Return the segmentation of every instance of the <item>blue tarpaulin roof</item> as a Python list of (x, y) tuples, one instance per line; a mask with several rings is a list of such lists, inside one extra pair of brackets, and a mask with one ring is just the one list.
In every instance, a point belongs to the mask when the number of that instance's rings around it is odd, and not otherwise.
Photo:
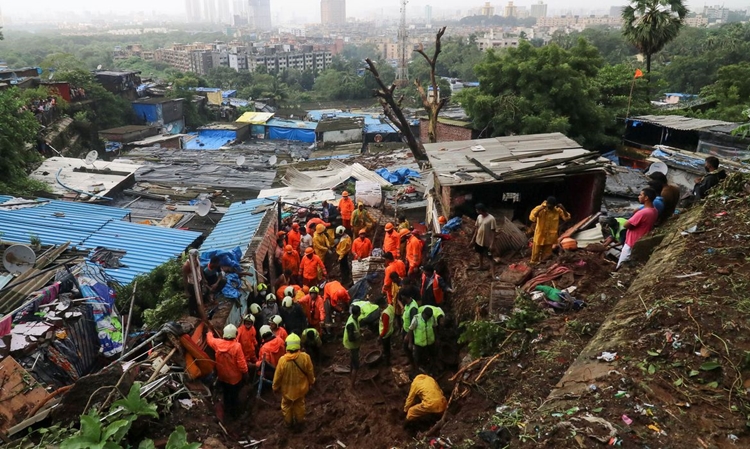
[(197, 133), (190, 133), (194, 138), (187, 140), (184, 144), (184, 149), (189, 150), (217, 150), (235, 141), (237, 135), (236, 131), (228, 130), (214, 130), (208, 129), (206, 130), (201, 130)]
[[(0, 207), (0, 229), (3, 233), (3, 240), (21, 243), (29, 243), (31, 234), (38, 236), (43, 245), (57, 245), (69, 242), (78, 248), (93, 249), (99, 246), (126, 251), (121, 261), (126, 267), (104, 270), (119, 282), (129, 283), (136, 275), (146, 273), (177, 255), (200, 236), (200, 233), (169, 228), (164, 228), (122, 221), (130, 212), (130, 210), (84, 203), (40, 199), (39, 205), (17, 209)], [(0, 204), (8, 202), (12, 197), (0, 196)]]
[[(208, 237), (204, 241), (200, 249), (201, 252), (212, 250), (225, 250), (229, 251), (236, 247), (240, 247), (243, 253), (255, 236), (266, 213), (253, 213), (258, 207), (272, 205), (276, 198), (265, 198), (232, 203), (227, 211)], [(276, 209), (272, 207), (270, 213), (276, 214)]]
[(274, 117), (267, 121), (265, 126), (282, 128), (301, 129), (314, 130), (318, 127), (316, 122), (311, 122), (296, 120), (282, 119)]

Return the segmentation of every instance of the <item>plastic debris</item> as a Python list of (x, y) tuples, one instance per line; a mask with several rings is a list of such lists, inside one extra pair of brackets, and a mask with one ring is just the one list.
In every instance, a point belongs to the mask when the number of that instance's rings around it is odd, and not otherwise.
[(597, 357), (598, 360), (602, 360), (606, 362), (611, 362), (615, 360), (617, 356), (616, 352), (613, 353), (604, 351), (601, 355)]
[(620, 390), (613, 396), (616, 398), (629, 397), (629, 396), (627, 392), (628, 391)]
[(740, 438), (733, 434), (729, 434), (727, 437), (727, 438), (732, 444), (736, 444), (736, 443), (739, 439)]
[(621, 418), (623, 422), (627, 425), (631, 425), (633, 423), (632, 419), (627, 416), (628, 415), (623, 414)]

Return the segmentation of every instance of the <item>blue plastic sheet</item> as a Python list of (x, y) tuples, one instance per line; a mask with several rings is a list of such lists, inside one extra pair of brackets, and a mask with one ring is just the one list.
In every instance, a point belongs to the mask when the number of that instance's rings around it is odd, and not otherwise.
[(234, 273), (228, 273), (225, 278), (227, 282), (221, 292), (224, 297), (232, 299), (239, 299), (241, 295), (241, 291), (239, 290), (242, 284), (240, 277)]
[(274, 127), (268, 126), (269, 139), (282, 140), (291, 140), (311, 143), (315, 141), (315, 131), (307, 129), (298, 129)]
[(238, 270), (241, 270), (240, 261), (242, 257), (242, 250), (238, 247), (236, 247), (230, 251), (224, 250), (211, 250), (205, 251), (200, 254), (200, 262), (203, 267), (207, 266), (213, 256), (219, 256), (221, 266), (229, 266)]
[(385, 168), (375, 170), (377, 174), (391, 183), (396, 185), (400, 184), (404, 184), (408, 183), (408, 177), (420, 177), (420, 173), (412, 169), (404, 168), (399, 168), (392, 172)]

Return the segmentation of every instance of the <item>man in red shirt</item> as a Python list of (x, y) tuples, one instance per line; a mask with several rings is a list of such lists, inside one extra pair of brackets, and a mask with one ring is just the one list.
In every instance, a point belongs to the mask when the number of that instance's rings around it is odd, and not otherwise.
[(237, 329), (233, 324), (229, 324), (224, 328), (222, 338), (215, 338), (212, 331), (207, 333), (207, 344), (215, 351), (216, 369), (219, 383), (223, 388), (224, 404), (230, 416), (236, 417), (238, 413), (239, 403), (238, 399), (243, 380), (248, 380), (248, 366), (240, 344), (236, 339), (237, 335)]
[(651, 231), (658, 219), (658, 210), (653, 206), (653, 202), (656, 197), (656, 192), (650, 188), (645, 188), (640, 193), (638, 199), (640, 203), (644, 205), (643, 209), (638, 210), (624, 225), (627, 230), (626, 239), (624, 244), (615, 270), (619, 269), (623, 263), (629, 260), (634, 244)]

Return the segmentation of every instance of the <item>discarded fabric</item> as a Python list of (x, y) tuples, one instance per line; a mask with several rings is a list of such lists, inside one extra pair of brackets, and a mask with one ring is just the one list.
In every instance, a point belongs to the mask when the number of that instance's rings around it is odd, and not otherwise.
[(597, 357), (598, 360), (602, 360), (606, 362), (611, 362), (615, 360), (617, 355), (616, 351), (613, 353), (604, 351), (601, 355)]
[(395, 170), (391, 172), (386, 168), (382, 168), (374, 171), (380, 176), (388, 181), (393, 184), (404, 184), (408, 183), (408, 177), (420, 177), (420, 173), (412, 169), (404, 168), (400, 168)]

